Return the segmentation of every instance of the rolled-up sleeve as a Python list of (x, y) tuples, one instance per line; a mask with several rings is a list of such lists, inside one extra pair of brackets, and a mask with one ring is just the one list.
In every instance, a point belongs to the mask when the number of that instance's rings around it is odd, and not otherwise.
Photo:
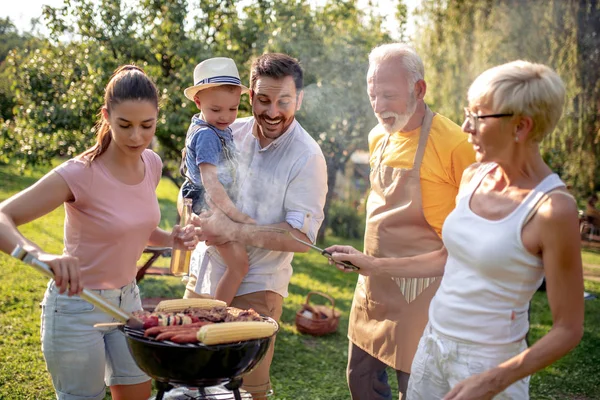
[(288, 224), (304, 233), (312, 242), (315, 242), (318, 231), (324, 219), (324, 215), (323, 210), (325, 203), (327, 191), (327, 168), (325, 160), (321, 154), (313, 154), (306, 157), (303, 162), (299, 162), (294, 169), (295, 175), (289, 185), (285, 198), (285, 202), (284, 206), (286, 213), (285, 219)]

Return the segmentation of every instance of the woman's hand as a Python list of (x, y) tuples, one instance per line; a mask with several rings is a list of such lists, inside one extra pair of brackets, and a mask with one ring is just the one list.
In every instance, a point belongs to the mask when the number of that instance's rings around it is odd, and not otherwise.
[[(335, 245), (327, 248), (325, 250), (332, 254), (333, 261), (336, 261), (335, 266), (340, 270), (344, 272), (356, 272), (362, 275), (367, 276), (371, 275), (374, 269), (374, 264), (375, 258), (364, 254), (351, 246), (339, 245)], [(343, 266), (343, 264), (339, 264), (340, 261), (348, 261), (360, 269), (356, 271)], [(331, 260), (330, 263), (334, 264)]]
[(492, 375), (491, 369), (483, 373), (472, 376), (458, 383), (454, 387), (442, 400), (490, 400), (504, 389), (498, 387), (493, 383), (498, 381)]
[(80, 279), (80, 271), (78, 258), (66, 255), (57, 255), (45, 253), (42, 252), (37, 255), (37, 259), (50, 267), (54, 275), (54, 279), (60, 293), (64, 293), (68, 288), (68, 295), (70, 296), (81, 293), (83, 289)]
[(191, 223), (183, 227), (175, 225), (171, 233), (173, 240), (177, 239), (181, 240), (186, 247), (190, 250), (194, 250), (199, 242), (198, 236), (196, 234), (194, 225)]

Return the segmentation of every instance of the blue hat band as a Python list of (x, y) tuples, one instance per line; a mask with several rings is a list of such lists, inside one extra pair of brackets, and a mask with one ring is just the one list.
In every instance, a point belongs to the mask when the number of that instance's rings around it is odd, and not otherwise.
[(214, 77), (207, 78), (201, 80), (196, 83), (195, 82), (195, 86), (203, 84), (220, 83), (226, 84), (241, 85), (241, 80), (238, 78), (231, 76), (216, 76)]

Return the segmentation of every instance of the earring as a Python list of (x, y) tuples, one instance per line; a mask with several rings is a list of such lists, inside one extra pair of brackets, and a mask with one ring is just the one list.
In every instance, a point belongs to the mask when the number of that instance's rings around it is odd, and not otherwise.
[(519, 137), (517, 136), (515, 136), (515, 142), (518, 143), (519, 141)]

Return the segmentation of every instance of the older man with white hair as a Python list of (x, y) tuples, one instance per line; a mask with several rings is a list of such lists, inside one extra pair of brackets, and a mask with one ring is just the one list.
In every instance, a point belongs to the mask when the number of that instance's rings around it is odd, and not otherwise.
[[(442, 249), (441, 228), (446, 217), (454, 207), (463, 170), (475, 161), (474, 151), (460, 127), (448, 119), (432, 112), (424, 101), (427, 87), (424, 78), (424, 66), (418, 54), (409, 46), (399, 43), (379, 46), (370, 52), (367, 79), (370, 102), (379, 123), (369, 134), (371, 177), (371, 190), (367, 204), (367, 216), (364, 249), (365, 254), (376, 257), (410, 257)], [(430, 271), (406, 276), (400, 271), (387, 271), (373, 263), (361, 267), (350, 316), (348, 336), (350, 340), (347, 375), (352, 400), (375, 400), (392, 398), (386, 370), (388, 366), (396, 370), (400, 400), (406, 391), (411, 365), (419, 340), (427, 323), (427, 314), (430, 302), (439, 285), (440, 277), (428, 278)], [(356, 251), (348, 246), (331, 246), (328, 251), (351, 254)]]

